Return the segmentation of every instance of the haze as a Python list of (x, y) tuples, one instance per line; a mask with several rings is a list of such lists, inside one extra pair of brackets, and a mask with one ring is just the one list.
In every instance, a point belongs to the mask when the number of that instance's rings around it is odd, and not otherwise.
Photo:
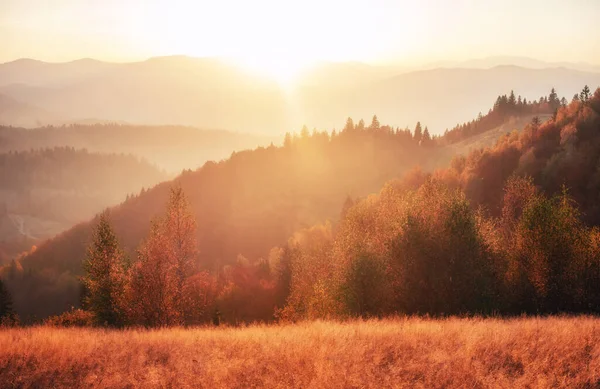
[(547, 61), (600, 62), (600, 31), (592, 28), (600, 16), (600, 2), (593, 0), (558, 1), (526, 0), (489, 1), (461, 0), (390, 1), (386, 0), (360, 1), (290, 1), (260, 0), (251, 2), (235, 0), (216, 1), (156, 0), (109, 0), (100, 2), (89, 0), (3, 0), (0, 4), (0, 63), (24, 57), (48, 61), (67, 61), (87, 57), (111, 61), (133, 61), (155, 56), (179, 54), (200, 57), (226, 56), (281, 80), (291, 79), (301, 68), (318, 61), (397, 62), (407, 64), (466, 59), (499, 55), (524, 55)]

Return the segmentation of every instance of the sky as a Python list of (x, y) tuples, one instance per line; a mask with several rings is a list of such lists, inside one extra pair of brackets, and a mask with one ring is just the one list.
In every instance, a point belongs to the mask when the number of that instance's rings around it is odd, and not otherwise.
[(192, 0), (0, 0), (0, 63), (23, 57), (55, 62), (87, 58), (124, 62), (165, 55), (214, 56), (235, 57), (250, 65), (289, 68), (316, 61), (344, 61), (422, 63), (444, 60), (462, 60), (499, 55), (527, 56), (547, 61), (587, 62), (600, 65), (600, 0), (319, 0), (220, 0), (216, 1)]

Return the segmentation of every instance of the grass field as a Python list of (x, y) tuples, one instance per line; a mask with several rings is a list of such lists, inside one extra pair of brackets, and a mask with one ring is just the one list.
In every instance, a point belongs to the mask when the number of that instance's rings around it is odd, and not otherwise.
[(333, 322), (314, 322), (292, 325), (270, 326), (252, 326), (244, 328), (215, 328), (113, 331), (88, 329), (59, 329), (44, 327), (0, 330), (0, 388), (74, 388), (78, 387), (105, 388), (139, 387), (148, 388), (241, 388), (264, 387), (289, 388), (382, 388), (386, 387), (457, 388), (485, 388), (489, 387), (518, 388), (600, 388), (600, 319), (587, 317), (565, 318), (493, 319), (462, 319), (430, 320), (413, 318), (341, 323)]

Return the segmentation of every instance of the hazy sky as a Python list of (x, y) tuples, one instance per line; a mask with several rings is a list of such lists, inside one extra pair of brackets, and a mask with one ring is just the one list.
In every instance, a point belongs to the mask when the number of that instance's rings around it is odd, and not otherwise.
[(239, 57), (251, 62), (272, 61), (286, 63), (300, 63), (318, 60), (352, 60), (369, 61), (398, 60), (413, 63), (445, 59), (458, 60), (496, 55), (512, 55), (527, 56), (550, 61), (579, 61), (600, 63), (600, 0), (349, 0), (236, 0), (0, 0), (0, 62), (26, 57), (50, 61), (66, 61), (84, 57), (122, 61), (144, 59), (150, 56), (180, 54), (195, 56), (211, 56), (222, 55)]

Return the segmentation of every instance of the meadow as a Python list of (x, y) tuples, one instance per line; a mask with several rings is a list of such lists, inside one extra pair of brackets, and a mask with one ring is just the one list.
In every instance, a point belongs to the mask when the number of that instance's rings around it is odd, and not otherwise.
[(37, 327), (0, 329), (0, 388), (79, 388), (249, 388), (258, 387), (281, 388), (482, 388), (595, 388), (600, 387), (600, 319), (584, 316), (504, 319), (460, 318), (436, 319), (410, 318), (341, 322), (318, 321), (266, 326), (185, 328), (108, 330), (104, 329)]

